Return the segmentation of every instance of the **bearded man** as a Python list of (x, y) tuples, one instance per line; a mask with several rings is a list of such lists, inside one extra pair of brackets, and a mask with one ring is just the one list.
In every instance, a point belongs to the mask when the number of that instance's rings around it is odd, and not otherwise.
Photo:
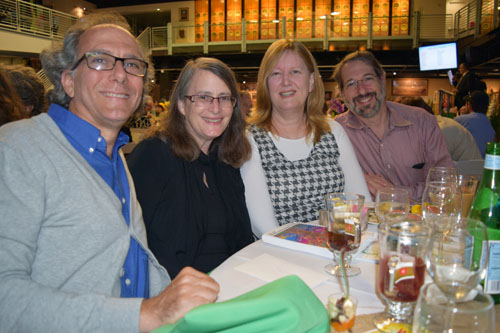
[(397, 103), (386, 101), (386, 75), (381, 65), (371, 52), (357, 51), (346, 56), (336, 67), (334, 77), (338, 84), (341, 96), (349, 110), (335, 118), (344, 128), (351, 141), (362, 169), (371, 194), (374, 199), (378, 189), (385, 187), (402, 187), (408, 190), (411, 201), (420, 202), (425, 185), (426, 177), (429, 169), (437, 166), (450, 167), (454, 166), (435, 117), (417, 108)]

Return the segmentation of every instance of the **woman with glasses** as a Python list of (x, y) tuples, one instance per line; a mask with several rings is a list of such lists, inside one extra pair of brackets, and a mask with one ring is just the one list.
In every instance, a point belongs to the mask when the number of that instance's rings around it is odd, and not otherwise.
[(257, 101), (255, 111), (247, 122), (251, 125), (249, 130), (253, 147), (252, 158), (240, 169), (245, 186), (245, 195), (254, 234), (260, 237), (264, 233), (289, 222), (308, 222), (318, 219), (318, 210), (324, 206), (324, 195), (331, 192), (352, 192), (364, 195), (367, 200), (371, 200), (363, 175), (348, 137), (342, 127), (335, 121), (327, 118), (322, 111), (325, 97), (323, 84), (314, 58), (304, 45), (299, 42), (287, 39), (283, 39), (274, 42), (266, 51), (259, 70), (257, 86)]
[(134, 179), (137, 195), (143, 211), (149, 246), (162, 265), (166, 267), (172, 279), (184, 266), (190, 266), (204, 272), (209, 272), (230, 256), (253, 241), (249, 218), (244, 199), (244, 189), (239, 168), (251, 155), (251, 147), (245, 135), (245, 123), (239, 109), (239, 93), (233, 72), (221, 61), (211, 58), (200, 58), (188, 62), (182, 70), (172, 93), (168, 110), (159, 127), (153, 129), (148, 138), (140, 142), (127, 159), (130, 171)]

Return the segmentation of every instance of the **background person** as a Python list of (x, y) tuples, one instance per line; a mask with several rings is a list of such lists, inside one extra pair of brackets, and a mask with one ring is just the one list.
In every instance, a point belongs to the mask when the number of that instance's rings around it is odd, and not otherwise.
[(183, 267), (190, 266), (208, 273), (233, 254), (253, 241), (239, 168), (249, 157), (251, 148), (245, 135), (245, 123), (240, 112), (237, 84), (233, 72), (221, 61), (211, 58), (199, 58), (188, 62), (180, 74), (170, 99), (169, 109), (164, 120), (148, 139), (141, 141), (128, 158), (129, 167), (134, 180), (139, 201), (143, 210), (149, 245), (162, 265), (166, 268), (171, 276), (176, 276)]
[(241, 102), (240, 109), (244, 119), (248, 118), (253, 107), (252, 98), (251, 94), (247, 91), (240, 91), (240, 98)]
[(10, 81), (20, 97), (25, 107), (25, 114), (29, 117), (39, 114), (46, 111), (46, 106), (45, 89), (42, 81), (33, 68), (20, 65), (11, 65), (3, 67)]
[(0, 128), (0, 207), (2, 214), (0, 225), (0, 332), (62, 332), (81, 331), (104, 332), (129, 332), (148, 331), (176, 321), (195, 306), (215, 301), (219, 284), (203, 273), (187, 268), (170, 283), (169, 275), (148, 249), (140, 207), (120, 148), (127, 139), (119, 130), (141, 103), (153, 72), (124, 18), (108, 14), (91, 14), (83, 18), (67, 31), (63, 44), (41, 53), (42, 66), (54, 85), (51, 97), (53, 103), (48, 112), (25, 120), (10, 123)]
[(459, 64), (459, 76), (456, 81), (455, 86), (455, 107), (459, 110), (465, 103), (465, 97), (470, 95), (473, 91), (478, 90), (484, 90), (483, 85), (479, 82), (481, 82), (477, 75), (470, 70), (470, 65), (464, 62)]
[(340, 115), (335, 118), (344, 128), (350, 138), (362, 169), (371, 194), (375, 196), (378, 189), (390, 186), (399, 186), (407, 189), (412, 200), (420, 202), (425, 185), (427, 173), (430, 168), (436, 166), (454, 166), (445, 144), (445, 141), (434, 117), (416, 108), (386, 100), (385, 86), (386, 82), (385, 72), (380, 64), (370, 52), (362, 51), (356, 51), (346, 56), (336, 67), (334, 77), (338, 84), (342, 98), (348, 107), (349, 111)]
[(371, 201), (365, 181), (348, 137), (340, 125), (335, 120), (328, 120), (323, 112), (324, 98), (324, 89), (315, 60), (305, 46), (296, 40), (282, 39), (273, 43), (266, 51), (259, 70), (257, 88), (257, 105), (249, 121), (251, 125), (249, 132), (252, 145), (252, 157), (242, 168), (242, 175), (245, 186), (245, 195), (254, 233), (259, 237), (264, 233), (289, 222), (306, 222), (318, 219), (318, 210), (324, 206), (324, 195), (331, 192), (354, 192), (364, 195)]
[[(469, 131), (453, 119), (445, 117), (439, 115), (435, 115), (438, 125), (443, 135), (448, 150), (453, 161), (472, 160), (482, 159), (481, 155), (473, 137)], [(433, 115), (434, 113), (431, 107), (420, 97), (397, 97), (394, 102), (419, 107)]]
[(7, 123), (24, 118), (23, 116), (24, 106), (20, 98), (11, 84), (3, 69), (0, 67), (0, 126)]
[(470, 113), (456, 117), (455, 120), (469, 131), (474, 138), (483, 159), (485, 158), (486, 147), (488, 142), (493, 142), (495, 137), (495, 131), (490, 121), (487, 117), (486, 114), (489, 104), (489, 96), (483, 91), (475, 91), (471, 93), (470, 98), (466, 98), (466, 105), (469, 109)]

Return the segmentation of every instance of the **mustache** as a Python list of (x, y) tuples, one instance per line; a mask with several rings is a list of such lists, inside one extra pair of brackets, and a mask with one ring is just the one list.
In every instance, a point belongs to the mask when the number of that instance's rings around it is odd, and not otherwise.
[(371, 92), (363, 95), (359, 95), (353, 98), (354, 101), (358, 101), (357, 100), (372, 96), (377, 97), (375, 92)]

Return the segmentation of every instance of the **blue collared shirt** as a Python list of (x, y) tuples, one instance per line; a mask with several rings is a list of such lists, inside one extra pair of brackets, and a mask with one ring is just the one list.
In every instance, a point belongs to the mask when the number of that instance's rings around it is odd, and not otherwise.
[[(120, 132), (113, 148), (111, 160), (106, 154), (106, 141), (100, 134), (100, 130), (59, 105), (53, 103), (49, 109), (48, 114), (55, 122), (72, 145), (85, 159), (112, 189), (122, 203), (122, 214), (127, 224), (130, 225), (130, 192), (125, 167), (119, 153), (119, 149), (128, 142), (128, 135)], [(123, 275), (121, 279), (121, 297), (132, 297), (149, 298), (149, 284), (148, 261), (147, 255), (144, 250), (135, 239), (131, 237), (129, 250), (123, 268)]]

